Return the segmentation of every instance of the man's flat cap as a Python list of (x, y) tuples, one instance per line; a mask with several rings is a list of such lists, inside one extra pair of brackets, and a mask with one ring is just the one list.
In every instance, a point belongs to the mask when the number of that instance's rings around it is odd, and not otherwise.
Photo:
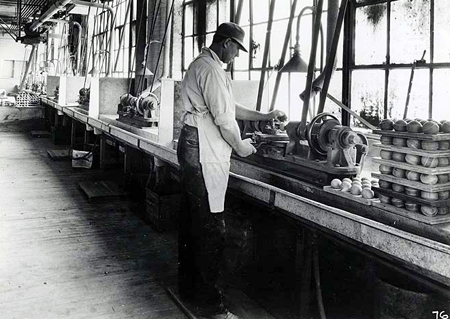
[(233, 40), (239, 45), (240, 49), (246, 52), (248, 52), (244, 45), (244, 41), (245, 33), (243, 29), (238, 25), (232, 22), (226, 22), (219, 25), (219, 26), (216, 31), (216, 34), (227, 38), (231, 38)]

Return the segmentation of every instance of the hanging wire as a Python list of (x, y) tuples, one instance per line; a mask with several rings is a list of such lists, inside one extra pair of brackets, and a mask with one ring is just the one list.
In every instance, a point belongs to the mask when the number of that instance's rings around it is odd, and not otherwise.
[(162, 50), (165, 44), (165, 40), (168, 29), (168, 27), (173, 10), (175, 0), (172, 0), (172, 3), (168, 18), (167, 19), (164, 35), (162, 40), (162, 44), (160, 47), (160, 49), (157, 62), (155, 67), (155, 71), (153, 73), (155, 74), (152, 79), (152, 83), (151, 85), (150, 92), (152, 92), (156, 73), (159, 65), (160, 57), (161, 59)]
[[(24, 64), (25, 66), (26, 64), (27, 63), (22, 63), (21, 72), (21, 74), (20, 78), (22, 79), (25, 72), (24, 68)], [(26, 46), (24, 52), (24, 56), (23, 61), (25, 62), (26, 60), (28, 46)]]
[[(144, 58), (144, 65), (143, 74), (140, 78), (138, 84), (138, 89), (137, 91), (140, 95), (144, 81), (146, 73), (147, 67), (148, 56), (150, 49), (150, 45), (151, 45), (155, 27), (157, 18), (160, 10), (160, 7), (162, 0), (160, 0), (156, 9), (155, 11), (156, 4), (155, 0), (154, 5), (152, 16), (152, 22), (149, 34), (149, 37), (150, 41), (148, 42), (146, 46), (146, 50), (144, 53), (145, 57)], [(155, 74), (153, 74), (153, 77), (152, 81), (154, 80)]]
[[(111, 42), (114, 35), (114, 28), (117, 15), (117, 10), (118, 12), (119, 5), (117, 5), (116, 8), (115, 14), (114, 14), (111, 26), (110, 35), (106, 40), (106, 45), (105, 43), (106, 48), (109, 48), (109, 43)], [(108, 60), (112, 59), (113, 52), (109, 52), (107, 51), (109, 50), (104, 50), (104, 52), (108, 52), (108, 56)], [(101, 68), (102, 70), (106, 59), (103, 59), (102, 61)], [(105, 5), (105, 3), (104, 2), (103, 5), (103, 9)], [(107, 33), (104, 35), (107, 36)], [(111, 49), (112, 50), (113, 50), (112, 46)], [(106, 73), (108, 73), (107, 71)]]
[[(94, 40), (95, 38), (93, 34), (91, 41), (91, 44), (90, 51), (88, 55), (86, 65), (85, 72), (85, 76), (83, 88), (86, 89), (86, 84), (89, 71), (88, 71), (91, 54), (93, 54), (94, 46)], [(96, 17), (98, 14), (98, 8), (96, 8), (96, 12), (94, 18), (94, 25), (93, 29), (95, 33), (96, 30), (97, 21)], [(95, 62), (94, 58), (93, 61), (93, 65), (94, 67)], [(89, 39), (86, 39), (86, 43), (88, 40)], [(87, 49), (86, 52), (87, 54)], [(89, 8), (90, 10), (90, 7)]]
[[(79, 75), (82, 74), (82, 62), (83, 60), (85, 64), (86, 62), (87, 47), (88, 39), (88, 26), (85, 25), (86, 21), (85, 22), (83, 25), (83, 31), (85, 32), (85, 36), (83, 37), (83, 41), (81, 47), (80, 61), (77, 63), (79, 63), (78, 70)], [(90, 6), (88, 7), (87, 22), (89, 21), (90, 12), (91, 8)]]
[[(63, 24), (63, 27), (61, 32), (61, 36), (58, 47), (58, 56), (57, 60), (60, 61), (60, 56), (61, 46), (62, 48), (61, 44), (63, 43), (63, 40), (66, 28), (66, 24)], [(60, 70), (59, 70), (61, 74), (61, 62), (59, 63), (60, 67)], [(55, 76), (57, 72), (56, 71), (55, 69)], [(65, 59), (65, 54), (63, 58)]]
[[(143, 17), (145, 10), (142, 10), (141, 12), (141, 16), (140, 16), (138, 28), (137, 32), (135, 32), (137, 35), (135, 39), (135, 50), (130, 70), (129, 71), (129, 79), (131, 76), (131, 71), (133, 68), (136, 61), (137, 49), (137, 44), (139, 37), (140, 39), (140, 34), (142, 26)], [(128, 91), (127, 93), (129, 97), (131, 89), (131, 84), (132, 82), (130, 78), (128, 89)]]

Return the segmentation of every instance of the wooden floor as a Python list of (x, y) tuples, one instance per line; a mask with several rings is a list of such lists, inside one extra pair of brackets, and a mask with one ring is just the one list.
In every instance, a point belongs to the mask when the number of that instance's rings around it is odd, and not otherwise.
[(129, 210), (133, 203), (125, 199), (90, 202), (78, 188), (78, 182), (104, 180), (116, 174), (105, 174), (98, 170), (73, 169), (69, 161), (52, 161), (47, 154), (48, 149), (57, 149), (48, 138), (34, 138), (25, 133), (0, 132), (0, 319), (53, 318), (119, 319), (134, 318), (186, 318), (165, 292), (166, 287), (176, 282), (176, 239), (173, 233), (156, 233)]

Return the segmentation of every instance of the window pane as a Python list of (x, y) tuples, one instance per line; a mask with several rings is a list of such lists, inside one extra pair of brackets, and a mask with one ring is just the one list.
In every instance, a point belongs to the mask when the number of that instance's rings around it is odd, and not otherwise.
[(292, 73), (289, 75), (290, 79), (290, 93), (289, 97), (290, 101), (290, 107), (289, 120), (294, 121), (301, 121), (301, 116), (303, 105), (303, 101), (299, 98), (299, 94), (305, 89), (306, 85), (306, 74), (302, 73)]
[(283, 1), (277, 1), (275, 5), (274, 18), (275, 20), (284, 18), (288, 18), (290, 16), (291, 6), (291, 1), (289, 0), (285, 0)]
[(355, 43), (355, 64), (381, 64), (385, 61), (386, 51), (387, 21), (387, 11), (386, 4), (381, 4), (377, 5), (374, 5), (362, 7), (356, 9)]
[[(269, 66), (277, 65), (280, 59), (284, 43), (286, 30), (288, 22), (288, 20), (283, 20), (278, 22), (274, 22), (272, 26), (271, 39), (270, 47)], [(286, 62), (289, 58), (289, 51), (288, 49), (285, 58)], [(289, 48), (289, 43), (288, 46)]]
[(259, 81), (260, 79), (260, 72), (258, 71), (251, 71), (250, 74), (250, 80), (255, 80)]
[(450, 62), (450, 13), (450, 1), (446, 0), (435, 0), (435, 21), (434, 34), (435, 38), (434, 41), (435, 45), (434, 58), (434, 62)]
[(193, 57), (195, 57), (200, 53), (201, 47), (202, 49), (205, 45), (205, 38), (202, 34), (202, 36), (196, 36), (194, 41), (194, 50)]
[(253, 1), (253, 23), (257, 23), (264, 22), (268, 21), (269, 13), (269, 1), (267, 0), (250, 0)]
[(442, 120), (450, 120), (450, 104), (449, 100), (450, 92), (450, 87), (448, 85), (450, 78), (450, 69), (439, 69), (433, 71), (433, 109), (432, 118), (439, 121)]
[(234, 80), (248, 80), (248, 73), (247, 71), (241, 72), (236, 72), (235, 70), (234, 75)]
[(132, 19), (134, 22), (137, 18), (137, 1), (139, 0), (130, 0), (128, 1), (133, 1), (132, 10), (133, 16), (132, 14)]
[(1, 64), (0, 65), (0, 78), (10, 78), (14, 77), (14, 61), (12, 60), (3, 60)]
[(218, 0), (219, 2), (219, 19), (218, 23), (219, 25), (224, 22), (229, 21), (230, 21), (229, 17), (230, 11), (229, 4), (228, 6), (228, 1), (224, 0)]
[[(382, 118), (384, 107), (384, 92), (385, 72), (381, 70), (359, 70), (352, 72), (351, 105), (352, 109), (370, 122), (376, 122), (377, 118)], [(353, 117), (351, 119), (351, 126), (366, 127)]]
[[(280, 83), (274, 108), (277, 109), (284, 111), (287, 114), (289, 114), (289, 89), (288, 84), (289, 86), (288, 80), (289, 76), (287, 74), (283, 74), (281, 77)], [(275, 74), (271, 77), (276, 79), (276, 74)], [(272, 93), (273, 95), (273, 90)]]
[(253, 29), (253, 40), (255, 43), (255, 48), (253, 54), (253, 63), (252, 67), (255, 68), (260, 68), (262, 65), (264, 50), (265, 38), (267, 27), (267, 23), (262, 24), (254, 26)]
[[(328, 91), (328, 93), (340, 101), (341, 101), (342, 95), (342, 71), (336, 71), (333, 75), (332, 80), (331, 78), (330, 85)], [(324, 112), (332, 113), (334, 115), (341, 121), (341, 108), (335, 103), (334, 102), (327, 98), (325, 103)], [(318, 99), (317, 99), (319, 102), (319, 95), (317, 95)]]
[(188, 37), (184, 39), (184, 68), (187, 69), (189, 65), (192, 61), (194, 56), (193, 55), (193, 39), (192, 37)]
[[(429, 70), (421, 69), (416, 69), (414, 75), (408, 108), (407, 118), (415, 118), (428, 119), (429, 92)], [(389, 97), (388, 118), (402, 119), (403, 117), (409, 83), (410, 80), (411, 70), (405, 69), (400, 70), (393, 70), (390, 72), (389, 87)]]
[[(306, 11), (306, 13), (302, 16), (299, 31), (300, 41), (299, 39), (300, 48), (300, 52), (302, 57), (307, 64), (309, 61), (310, 54), (312, 39), (312, 16), (310, 11)], [(295, 20), (292, 26), (291, 37), (293, 46), (296, 40), (295, 40), (297, 33), (297, 21)], [(320, 39), (319, 37), (318, 48), (318, 52), (320, 52)], [(320, 59), (320, 55), (318, 55), (316, 61)]]
[(249, 52), (250, 53), (240, 52), (239, 57), (235, 58), (234, 61), (234, 66), (236, 70), (248, 70), (249, 68), (249, 57), (252, 53), (252, 51), (250, 45), (249, 46), (250, 40), (250, 36), (249, 27), (243, 27), (244, 30), (246, 35), (244, 41), (245, 44)]
[[(239, 23), (241, 26), (250, 24), (250, 20), (249, 11), (250, 0), (243, 0), (243, 2), (241, 14)], [(235, 1), (235, 11), (237, 17), (237, 13), (238, 5), (240, 1)]]
[(405, 0), (399, 0), (391, 3), (391, 7), (392, 11), (391, 18), (391, 63), (410, 63), (421, 58), (424, 50), (429, 50), (430, 21), (429, 23), (430, 2), (427, 0), (417, 0), (413, 1)]
[(210, 2), (206, 4), (206, 32), (216, 31), (217, 27), (217, 7), (216, 2)]
[(193, 21), (194, 17), (193, 12), (193, 5), (189, 5), (185, 7), (184, 25), (184, 29), (185, 35), (192, 35), (193, 33)]

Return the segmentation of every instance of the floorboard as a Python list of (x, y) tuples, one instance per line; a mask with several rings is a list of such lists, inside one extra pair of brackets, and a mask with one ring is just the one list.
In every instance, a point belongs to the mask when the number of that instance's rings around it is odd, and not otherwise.
[(52, 161), (46, 150), (57, 150), (59, 146), (54, 146), (49, 139), (33, 137), (26, 133), (0, 132), (0, 318), (5, 319), (21, 318), (70, 319), (186, 318), (166, 293), (165, 288), (176, 283), (177, 248), (175, 233), (156, 233), (130, 210), (134, 203), (126, 198), (104, 201), (89, 201), (78, 187), (79, 182), (111, 180), (121, 184), (120, 174), (105, 173), (99, 170), (73, 169), (69, 161)]

